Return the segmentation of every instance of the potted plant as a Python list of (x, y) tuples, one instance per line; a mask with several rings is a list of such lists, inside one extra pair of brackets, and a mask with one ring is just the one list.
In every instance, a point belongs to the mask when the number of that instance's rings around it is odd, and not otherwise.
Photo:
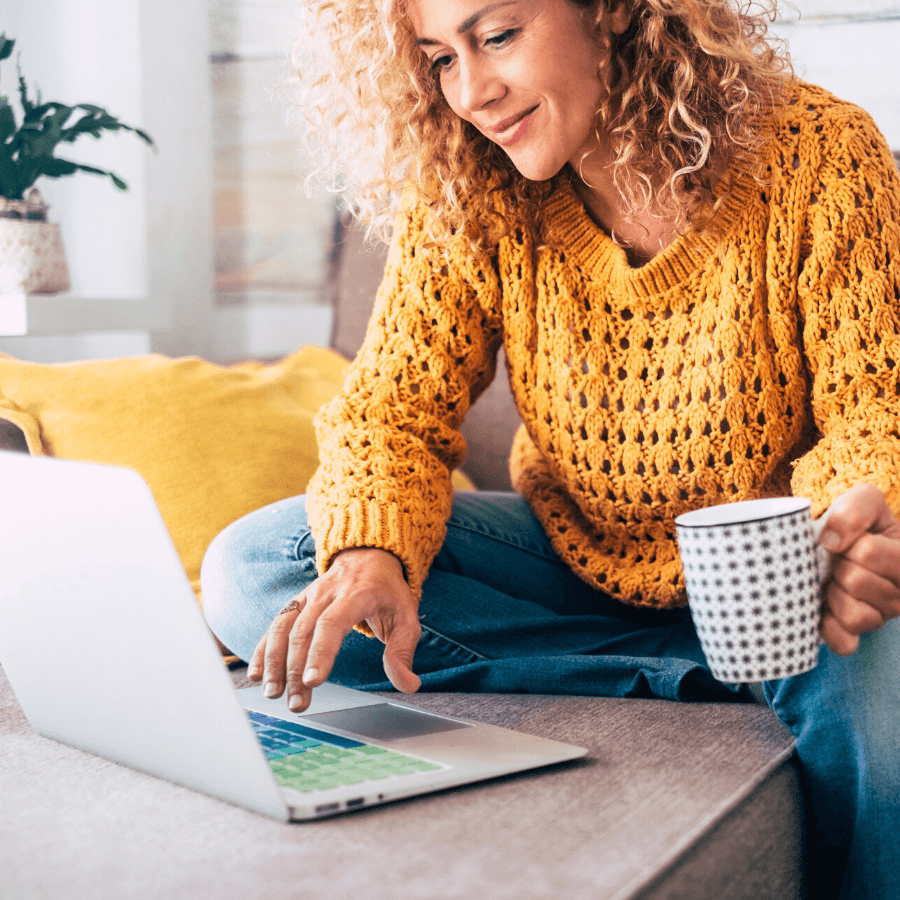
[[(131, 131), (152, 147), (153, 141), (144, 131), (121, 122), (99, 107), (87, 104), (71, 106), (56, 102), (42, 102), (39, 92), (32, 99), (20, 68), (18, 74), (19, 98), (23, 116), (19, 124), (8, 97), (0, 95), (0, 292), (51, 293), (69, 288), (69, 280), (59, 227), (47, 221), (47, 207), (34, 183), (41, 177), (57, 178), (84, 171), (109, 177), (118, 189), (127, 190), (127, 184), (114, 173), (56, 157), (55, 152), (60, 143), (72, 143), (86, 134), (98, 138), (106, 131)], [(0, 33), (0, 62), (11, 57), (15, 42)]]

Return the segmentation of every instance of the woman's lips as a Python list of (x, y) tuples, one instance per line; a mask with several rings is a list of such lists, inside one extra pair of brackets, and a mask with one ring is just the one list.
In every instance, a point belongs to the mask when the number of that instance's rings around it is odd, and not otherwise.
[(501, 146), (506, 147), (519, 140), (527, 129), (532, 115), (537, 108), (535, 106), (500, 123), (492, 129), (494, 135), (493, 140)]

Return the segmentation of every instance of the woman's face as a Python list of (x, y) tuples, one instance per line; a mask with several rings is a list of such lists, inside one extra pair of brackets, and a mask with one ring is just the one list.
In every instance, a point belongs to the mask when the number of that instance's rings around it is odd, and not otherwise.
[[(589, 31), (592, 18), (566, 0), (409, 0), (408, 11), (418, 41), (439, 81), (446, 101), (454, 112), (504, 149), (522, 176), (539, 182), (557, 174), (567, 162), (575, 162), (598, 144), (593, 125), (604, 94), (597, 73), (601, 59), (596, 40)], [(623, 4), (603, 23), (618, 33), (628, 26)]]

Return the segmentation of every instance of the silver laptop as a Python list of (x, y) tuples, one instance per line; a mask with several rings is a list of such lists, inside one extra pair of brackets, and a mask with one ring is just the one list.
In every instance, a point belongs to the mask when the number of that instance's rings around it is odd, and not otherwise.
[(428, 713), (410, 704), (328, 684), (314, 690), (311, 708), (301, 714), (289, 713), (283, 700), (267, 700), (258, 687), (236, 690), (204, 620), (149, 488), (137, 473), (128, 469), (56, 460), (0, 451), (0, 662), (29, 721), (43, 735), (280, 819), (304, 821), (581, 757), (582, 748), (463, 719)]

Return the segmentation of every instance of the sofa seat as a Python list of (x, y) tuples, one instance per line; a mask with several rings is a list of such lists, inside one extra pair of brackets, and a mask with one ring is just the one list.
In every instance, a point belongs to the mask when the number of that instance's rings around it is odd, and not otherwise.
[(386, 900), (432, 898), (667, 900), (783, 900), (803, 896), (803, 814), (792, 739), (766, 706), (747, 704), (682, 704), (653, 700), (614, 700), (571, 696), (420, 694), (410, 699), (427, 710), (475, 718), (587, 746), (588, 758), (545, 771), (517, 775), (313, 823), (286, 825), (52, 741), (32, 731), (0, 670), (0, 897), (18, 900), (125, 900), (141, 898), (240, 900), (254, 897)]

